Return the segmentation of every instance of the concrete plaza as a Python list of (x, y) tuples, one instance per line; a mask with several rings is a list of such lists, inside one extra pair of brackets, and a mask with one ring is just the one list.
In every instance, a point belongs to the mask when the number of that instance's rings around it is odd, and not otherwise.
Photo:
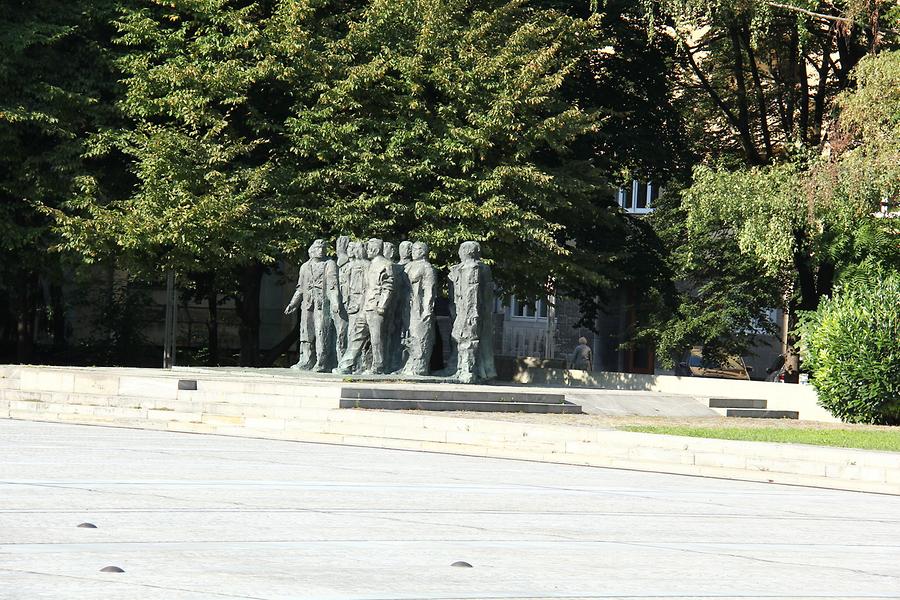
[[(87, 599), (312, 598), (316, 599), (691, 598), (900, 598), (900, 497), (542, 463), (255, 439), (4, 420), (0, 424), (0, 598), (14, 600), (41, 598)], [(99, 572), (110, 564), (123, 568), (125, 573)], [(456, 560), (471, 563), (473, 568), (451, 567)], [(97, 529), (76, 527), (85, 521)]]

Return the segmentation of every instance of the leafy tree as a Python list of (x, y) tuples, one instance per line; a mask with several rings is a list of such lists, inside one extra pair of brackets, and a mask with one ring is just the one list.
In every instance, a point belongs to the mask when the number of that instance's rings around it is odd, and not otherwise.
[[(221, 291), (234, 291), (242, 319), (242, 364), (255, 364), (258, 354), (258, 288), (260, 273), (279, 259), (302, 260), (309, 240), (320, 235), (412, 237), (428, 241), (441, 263), (454, 262), (457, 245), (465, 239), (480, 239), (503, 287), (522, 296), (541, 296), (550, 282), (581, 297), (590, 308), (601, 293), (646, 272), (659, 279), (659, 247), (634, 241), (654, 238), (646, 224), (630, 220), (613, 208), (609, 177), (641, 172), (671, 173), (678, 169), (670, 150), (659, 152), (658, 140), (631, 135), (651, 123), (666, 127), (666, 143), (677, 147), (677, 117), (668, 105), (664, 37), (645, 48), (631, 36), (642, 29), (642, 17), (622, 2), (609, 2), (609, 14), (569, 14), (525, 0), (457, 0), (225, 2), (138, 0), (125, 3), (116, 22), (124, 94), (118, 106), (127, 124), (92, 137), (91, 152), (101, 158), (120, 153), (131, 166), (135, 188), (112, 191), (97, 178), (81, 179), (83, 193), (55, 214), (67, 248), (91, 260), (113, 255), (131, 271), (151, 275), (170, 268), (190, 275), (211, 300)], [(650, 85), (641, 86), (629, 69), (641, 64)], [(608, 44), (618, 52), (597, 52)]]
[(295, 153), (313, 168), (300, 172), (295, 182), (300, 194), (320, 198), (330, 232), (415, 238), (427, 241), (441, 263), (453, 262), (459, 242), (469, 239), (481, 240), (488, 259), (497, 264), (496, 278), (506, 290), (526, 297), (544, 294), (550, 277), (564, 290), (604, 289), (621, 280), (627, 270), (622, 246), (612, 246), (631, 232), (624, 218), (613, 210), (607, 175), (592, 152), (607, 111), (578, 92), (579, 76), (596, 73), (595, 50), (603, 46), (599, 14), (581, 18), (519, 0), (507, 1), (435, 0), (375, 0), (367, 6), (335, 49), (334, 83), (313, 106), (297, 105), (288, 126)]
[[(878, 218), (881, 207), (895, 204), (900, 188), (898, 141), (900, 70), (900, 52), (886, 52), (862, 60), (855, 72), (859, 87), (840, 96), (835, 103), (840, 115), (832, 130), (835, 134), (828, 156), (797, 156), (793, 161), (774, 165), (733, 170), (702, 167), (695, 170), (693, 185), (683, 193), (679, 209), (683, 213), (686, 243), (679, 250), (684, 256), (711, 244), (739, 251), (740, 255), (721, 261), (729, 273), (750, 261), (756, 271), (758, 283), (767, 283), (751, 296), (733, 295), (729, 303), (745, 311), (747, 328), (765, 321), (765, 301), (772, 301), (775, 290), (782, 301), (768, 305), (785, 307), (795, 324), (798, 311), (814, 311), (823, 297), (830, 296), (841, 271), (873, 258), (887, 264), (900, 265), (900, 249), (896, 244), (897, 227), (894, 220)], [(700, 339), (713, 346), (725, 341), (734, 348), (747, 347), (725, 331), (708, 330)], [(684, 346), (688, 337), (670, 333), (669, 338)], [(685, 272), (697, 273), (696, 263), (684, 262)], [(707, 310), (722, 310), (716, 306), (706, 306)]]
[[(31, 357), (37, 311), (44, 305), (51, 318), (55, 342), (63, 342), (65, 330), (61, 284), (63, 277), (62, 257), (47, 250), (56, 242), (51, 230), (52, 220), (42, 211), (42, 207), (58, 207), (77, 191), (77, 178), (99, 167), (84, 158), (83, 132), (94, 130), (110, 116), (104, 105), (112, 93), (113, 79), (98, 42), (106, 35), (105, 18), (109, 8), (105, 2), (59, 1), (40, 2), (10, 1), (0, 4), (0, 149), (0, 245), (5, 259), (0, 264), (0, 295), (7, 306), (5, 337), (16, 339), (16, 359), (23, 362)], [(52, 291), (46, 304), (40, 292), (42, 282)]]
[[(873, 252), (890, 252), (884, 225), (871, 219), (882, 198), (893, 197), (887, 182), (894, 172), (865, 149), (843, 158), (843, 150), (852, 136), (854, 145), (873, 146), (861, 140), (870, 134), (857, 126), (852, 134), (844, 133), (857, 73), (866, 73), (866, 54), (886, 53), (898, 43), (896, 25), (900, 10), (894, 2), (677, 2), (647, 3), (660, 33), (677, 41), (679, 64), (673, 82), (694, 107), (685, 117), (703, 163), (680, 189), (671, 186), (654, 220), (672, 251), (672, 268), (682, 280), (694, 283), (682, 293), (677, 317), (652, 332), (663, 341), (664, 350), (675, 353), (693, 342), (740, 353), (751, 346), (756, 336), (747, 333), (773, 331), (766, 307), (782, 306), (791, 313), (815, 309), (821, 297), (829, 295), (842, 268), (856, 263)], [(706, 327), (712, 313), (741, 315), (745, 323), (729, 332), (725, 326)], [(720, 254), (718, 275), (690, 258), (703, 250)], [(724, 284), (741, 272), (757, 274), (753, 285), (733, 286), (733, 295)], [(703, 292), (711, 287), (725, 292), (709, 297)], [(865, 88), (871, 85), (861, 76), (859, 83)], [(836, 110), (847, 116), (835, 120)]]
[(129, 271), (151, 275), (170, 269), (191, 277), (207, 299), (213, 317), (220, 292), (233, 293), (240, 320), (241, 364), (255, 366), (259, 355), (259, 285), (265, 269), (320, 229), (315, 197), (291, 197), (282, 182), (297, 169), (284, 142), (283, 125), (291, 101), (315, 101), (317, 77), (327, 64), (310, 32), (317, 29), (316, 2), (153, 1), (124, 3), (117, 20), (119, 57), (125, 91), (118, 106), (128, 123), (94, 136), (91, 149), (99, 155), (120, 151), (131, 166), (136, 182), (135, 188), (122, 195), (109, 195), (92, 180), (84, 181), (85, 194), (69, 203), (67, 212), (57, 214), (67, 247), (90, 260), (114, 254)]
[(692, 108), (688, 116), (695, 139), (702, 140), (701, 152), (710, 158), (731, 157), (753, 166), (780, 160), (796, 146), (818, 147), (825, 142), (829, 107), (837, 95), (851, 84), (851, 72), (866, 54), (897, 45), (900, 7), (893, 1), (848, 0), (828, 2), (749, 0), (669, 0), (662, 2), (644, 2), (655, 19), (660, 35), (670, 36), (678, 45), (678, 68), (673, 73), (674, 81)]

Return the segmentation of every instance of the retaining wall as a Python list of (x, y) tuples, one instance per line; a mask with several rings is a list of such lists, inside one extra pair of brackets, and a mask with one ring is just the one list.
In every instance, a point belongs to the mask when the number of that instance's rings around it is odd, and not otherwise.
[(337, 409), (337, 386), (211, 378), (198, 380), (197, 390), (178, 390), (177, 380), (185, 374), (133, 369), (76, 369), (33, 367), (3, 367), (0, 371), (0, 418), (7, 418), (343, 444), (597, 466), (900, 494), (900, 454), (798, 445), (719, 440), (614, 431), (582, 426), (529, 423), (415, 413)]

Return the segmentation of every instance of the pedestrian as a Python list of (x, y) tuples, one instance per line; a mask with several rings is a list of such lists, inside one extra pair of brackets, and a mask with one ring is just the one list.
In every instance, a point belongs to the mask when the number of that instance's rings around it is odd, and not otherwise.
[(576, 370), (593, 371), (592, 356), (592, 350), (587, 344), (587, 339), (584, 337), (580, 337), (578, 341), (579, 342), (574, 351), (572, 364), (572, 368)]

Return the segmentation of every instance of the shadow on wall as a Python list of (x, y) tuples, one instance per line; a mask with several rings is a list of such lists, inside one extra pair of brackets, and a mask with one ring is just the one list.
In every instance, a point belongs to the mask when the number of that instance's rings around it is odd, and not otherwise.
[(517, 381), (528, 369), (566, 369), (566, 360), (561, 358), (545, 359), (534, 357), (528, 357), (501, 355), (495, 355), (495, 365), (497, 373), (497, 380), (502, 381)]
[(561, 358), (545, 359), (526, 357), (496, 356), (495, 361), (499, 380), (523, 384), (544, 385), (559, 385), (571, 387), (584, 387), (617, 390), (648, 391), (654, 389), (656, 376), (639, 374), (597, 371), (591, 372), (566, 368), (566, 360)]

